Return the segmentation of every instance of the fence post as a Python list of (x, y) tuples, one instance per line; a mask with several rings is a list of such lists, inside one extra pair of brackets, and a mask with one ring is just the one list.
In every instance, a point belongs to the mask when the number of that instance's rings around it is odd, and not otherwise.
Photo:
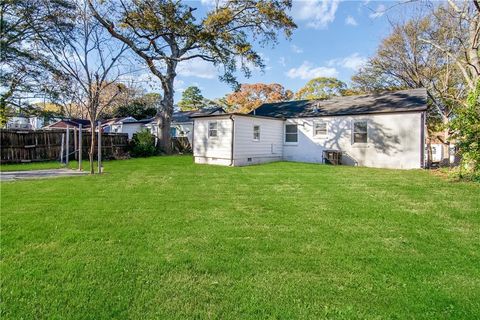
[(75, 125), (73, 128), (73, 133), (74, 149), (73, 153), (74, 155), (74, 159), (77, 160), (78, 160), (78, 153), (77, 155), (78, 146), (77, 131), (78, 129)]
[(70, 129), (68, 125), (67, 124), (66, 133), (66, 147), (65, 145), (66, 153), (66, 160), (65, 162), (67, 167), (69, 163), (69, 141)]
[(98, 126), (97, 124), (98, 130), (98, 153), (97, 151), (98, 157), (98, 173), (101, 174), (102, 172), (102, 163), (101, 144), (101, 121), (98, 121)]
[(64, 142), (65, 134), (62, 133), (61, 137), (61, 141), (60, 156), (60, 161), (63, 165), (63, 160), (64, 146)]
[(80, 124), (79, 123), (78, 141), (78, 170), (81, 171), (82, 169), (82, 125)]

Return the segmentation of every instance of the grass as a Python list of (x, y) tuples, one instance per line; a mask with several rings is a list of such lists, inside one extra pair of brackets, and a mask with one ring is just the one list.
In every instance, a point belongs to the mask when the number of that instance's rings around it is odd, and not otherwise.
[(277, 163), (239, 168), (193, 165), (190, 157), (158, 157), (154, 158), (106, 162), (104, 175), (1, 183), (1, 319), (38, 319), (253, 319), (266, 318), (289, 319), (479, 319), (480, 313), (480, 186), (472, 183), (451, 183), (426, 171), (402, 171), (292, 163)]

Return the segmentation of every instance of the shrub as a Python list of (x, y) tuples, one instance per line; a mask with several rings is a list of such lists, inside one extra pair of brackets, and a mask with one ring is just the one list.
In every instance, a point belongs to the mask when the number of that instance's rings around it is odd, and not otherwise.
[(131, 144), (131, 155), (134, 157), (146, 157), (156, 155), (155, 138), (147, 129), (143, 129), (133, 135), (133, 138)]
[(453, 137), (457, 140), (456, 145), (458, 146), (462, 159), (458, 174), (460, 178), (465, 178), (475, 180), (480, 179), (480, 81), (478, 81), (476, 89), (469, 93), (466, 105), (461, 107), (452, 121), (452, 128), (455, 132)]

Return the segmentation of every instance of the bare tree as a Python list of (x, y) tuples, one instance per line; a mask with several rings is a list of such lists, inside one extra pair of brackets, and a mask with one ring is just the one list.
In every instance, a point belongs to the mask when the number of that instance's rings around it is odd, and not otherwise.
[(55, 38), (62, 46), (53, 46), (51, 41), (39, 35), (43, 48), (47, 53), (56, 69), (56, 75), (63, 83), (71, 86), (68, 97), (69, 103), (81, 109), (89, 117), (92, 136), (89, 154), (90, 166), (90, 173), (94, 174), (94, 156), (96, 141), (95, 137), (96, 123), (103, 110), (109, 107), (121, 93), (123, 86), (118, 84), (118, 80), (131, 70), (126, 70), (124, 65), (125, 59), (124, 55), (127, 45), (120, 45), (111, 42), (111, 37), (92, 15), (85, 1), (74, 1), (76, 13), (72, 22), (74, 26), (73, 32), (67, 33), (57, 28)]
[(462, 74), (469, 90), (475, 90), (477, 82), (480, 78), (480, 6), (477, 0), (470, 1), (456, 2), (452, 0), (448, 0), (448, 5), (441, 5), (432, 10), (432, 14), (435, 19), (435, 23), (439, 26), (439, 30), (444, 34), (441, 40), (445, 37), (450, 40), (447, 42), (443, 41), (438, 41), (438, 33), (434, 33), (428, 36), (419, 37), (419, 40), (430, 45), (450, 59), (456, 66)]

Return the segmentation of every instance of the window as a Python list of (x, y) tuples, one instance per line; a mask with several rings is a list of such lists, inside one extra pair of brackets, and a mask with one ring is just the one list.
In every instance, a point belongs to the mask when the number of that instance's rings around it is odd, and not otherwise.
[(175, 127), (171, 127), (170, 130), (170, 136), (173, 137), (177, 137), (177, 129)]
[(368, 139), (368, 128), (367, 121), (355, 121), (353, 124), (353, 143), (367, 143)]
[(294, 143), (298, 142), (298, 128), (296, 124), (286, 124), (285, 127), (285, 142), (288, 143)]
[(253, 128), (253, 140), (255, 141), (259, 141), (260, 139), (260, 126), (258, 125), (254, 125)]
[(323, 137), (327, 136), (327, 123), (323, 121), (315, 121), (314, 124), (314, 136), (317, 137)]
[(213, 137), (217, 137), (218, 135), (218, 123), (215, 121), (208, 123), (208, 136), (209, 138)]

